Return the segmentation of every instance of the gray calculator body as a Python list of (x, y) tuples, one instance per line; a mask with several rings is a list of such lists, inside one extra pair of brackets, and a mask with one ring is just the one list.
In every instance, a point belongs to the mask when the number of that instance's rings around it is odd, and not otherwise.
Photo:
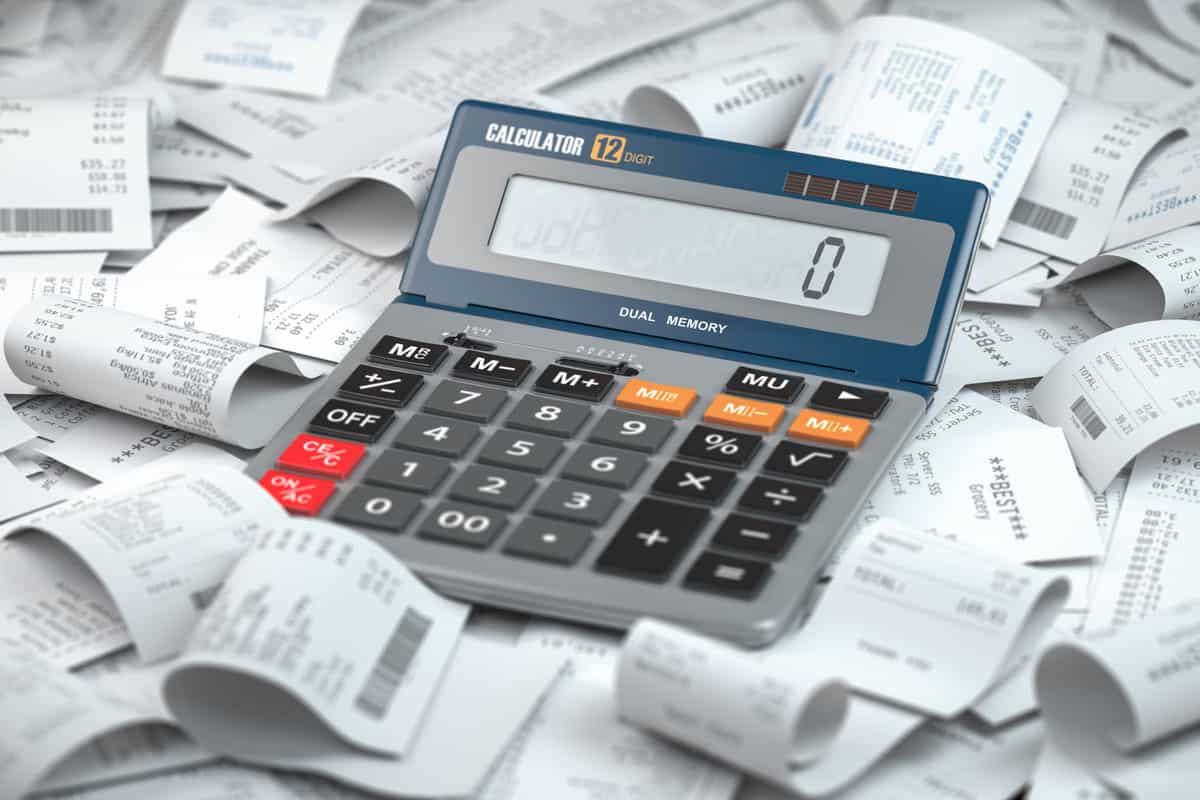
[[(988, 197), (978, 184), (479, 103), (467, 103), (455, 118), (400, 296), (248, 468), (290, 510), (336, 521), (370, 534), (441, 592), (475, 602), (618, 629), (645, 615), (669, 619), (748, 646), (765, 646), (795, 624), (824, 563), (927, 408), (961, 298)], [(665, 264), (668, 280), (644, 280), (626, 266), (606, 262), (551, 264), (533, 248), (528, 218), (507, 233), (503, 209), (515, 177), (540, 174), (555, 182), (588, 182), (608, 192), (650, 195), (657, 185), (672, 203), (711, 204), (832, 227), (797, 259), (795, 294), (803, 308), (741, 294), (722, 304), (720, 286), (683, 287), (689, 269)], [(878, 249), (876, 287), (843, 288), (835, 311), (820, 308), (819, 285), (850, 286), (850, 271), (821, 273), (833, 257)], [(856, 178), (852, 194), (820, 190), (802, 167)], [(555, 198), (554, 214), (581, 200), (574, 188), (532, 186), (530, 198)], [(625, 195), (600, 198), (633, 225)], [(615, 138), (641, 162), (609, 162)], [(644, 213), (671, 220), (687, 209), (650, 207)], [(711, 197), (679, 183), (690, 169), (692, 185), (714, 189)], [(763, 234), (805, 237), (807, 228)], [(645, 161), (657, 151), (660, 174)], [(484, 250), (477, 264), (457, 261)]]

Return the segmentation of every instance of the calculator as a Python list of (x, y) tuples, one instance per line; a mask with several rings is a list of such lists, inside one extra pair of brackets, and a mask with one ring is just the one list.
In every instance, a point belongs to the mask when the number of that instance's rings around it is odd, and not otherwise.
[(987, 207), (988, 190), (974, 182), (468, 100), (455, 114), (397, 298), (248, 469), (290, 513), (325, 518), (373, 536), (439, 591), (468, 601), (616, 628), (651, 614), (748, 646), (765, 646), (796, 623), (821, 568), (927, 407), (937, 381)]

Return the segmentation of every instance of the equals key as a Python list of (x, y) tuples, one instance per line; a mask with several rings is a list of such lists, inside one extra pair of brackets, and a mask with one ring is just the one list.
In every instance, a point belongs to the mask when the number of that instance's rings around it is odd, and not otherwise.
[(424, 380), (421, 376), (383, 368), (368, 363), (356, 367), (345, 381), (339, 386), (338, 393), (344, 396), (396, 408), (405, 407)]

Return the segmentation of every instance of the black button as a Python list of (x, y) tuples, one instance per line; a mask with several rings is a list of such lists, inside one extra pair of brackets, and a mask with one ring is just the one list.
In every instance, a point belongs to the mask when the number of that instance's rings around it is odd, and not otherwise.
[(685, 577), (684, 585), (692, 589), (729, 595), (745, 599), (751, 599), (757, 595), (772, 571), (771, 565), (765, 563), (726, 556), (706, 551), (696, 561)]
[(728, 381), (725, 388), (730, 393), (784, 403), (790, 403), (795, 400), (804, 385), (804, 377), (790, 375), (741, 366), (735, 372)]
[(445, 356), (449, 349), (446, 345), (411, 340), (390, 336), (383, 336), (372, 349), (369, 356), (370, 360), (392, 365), (410, 367), (423, 371), (433, 371)]
[(455, 376), (513, 387), (519, 385), (529, 371), (531, 364), (529, 360), (513, 358), (474, 350), (467, 350), (455, 364), (452, 370)]
[(331, 434), (356, 441), (375, 442), (392, 421), (394, 413), (389, 409), (334, 398), (328, 401), (308, 425), (311, 430)]
[(822, 490), (816, 487), (759, 477), (753, 480), (739, 500), (739, 505), (744, 508), (790, 517), (802, 521), (808, 517), (822, 494)]
[(732, 432), (701, 425), (696, 425), (681, 446), (678, 455), (682, 457), (739, 467), (749, 462), (761, 443), (763, 437), (753, 434)]
[(842, 413), (871, 418), (877, 417), (889, 401), (889, 393), (882, 391), (871, 390), (825, 381), (818, 388), (808, 402), (812, 407)]
[(503, 549), (506, 554), (564, 565), (574, 564), (592, 541), (593, 535), (589, 528), (560, 521), (531, 517), (523, 522), (507, 541)]
[(550, 365), (538, 376), (534, 387), (537, 391), (587, 401), (597, 401), (604, 397), (614, 381), (614, 375), (593, 372), (557, 365)]
[(398, 533), (404, 528), (420, 507), (420, 500), (412, 495), (408, 495), (382, 488), (363, 486), (358, 486), (353, 489), (339, 506), (334, 518), (341, 522), (386, 530)]
[(795, 536), (795, 526), (790, 523), (761, 519), (742, 514), (731, 514), (722, 524), (711, 542), (711, 546), (739, 551), (752, 555), (774, 559), (780, 557), (789, 547)]
[(847, 457), (846, 452), (785, 441), (781, 441), (762, 468), (766, 471), (792, 478), (827, 484), (831, 483), (845, 464)]
[(407, 404), (424, 379), (420, 376), (382, 368), (371, 365), (359, 365), (341, 385), (338, 390), (340, 394), (359, 399), (399, 408)]
[(642, 499), (598, 558), (595, 565), (598, 570), (616, 573), (629, 577), (660, 582), (666, 579), (691, 546), (709, 517), (708, 510), (652, 499)]
[(661, 472), (652, 486), (653, 492), (705, 503), (716, 503), (723, 497), (736, 478), (736, 473), (732, 471), (672, 460)]

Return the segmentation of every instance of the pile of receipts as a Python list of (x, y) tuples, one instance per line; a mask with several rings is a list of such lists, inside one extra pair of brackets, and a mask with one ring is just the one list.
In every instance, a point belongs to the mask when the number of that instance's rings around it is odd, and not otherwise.
[[(1200, 586), (1191, 577), (1200, 534), (1200, 5), (1173, 0), (33, 0), (0, 0), (0, 548), (0, 798), (247, 800), (378, 797), (589, 800), (927, 800), (1194, 798), (1200, 781)], [(977, 180), (992, 193), (981, 241), (937, 393), (926, 417), (862, 509), (800, 628), (766, 650), (747, 651), (650, 618), (623, 636), (473, 607), (439, 596), (378, 545), (332, 523), (290, 518), (241, 469), (394, 299), (454, 106), (470, 97)]]

